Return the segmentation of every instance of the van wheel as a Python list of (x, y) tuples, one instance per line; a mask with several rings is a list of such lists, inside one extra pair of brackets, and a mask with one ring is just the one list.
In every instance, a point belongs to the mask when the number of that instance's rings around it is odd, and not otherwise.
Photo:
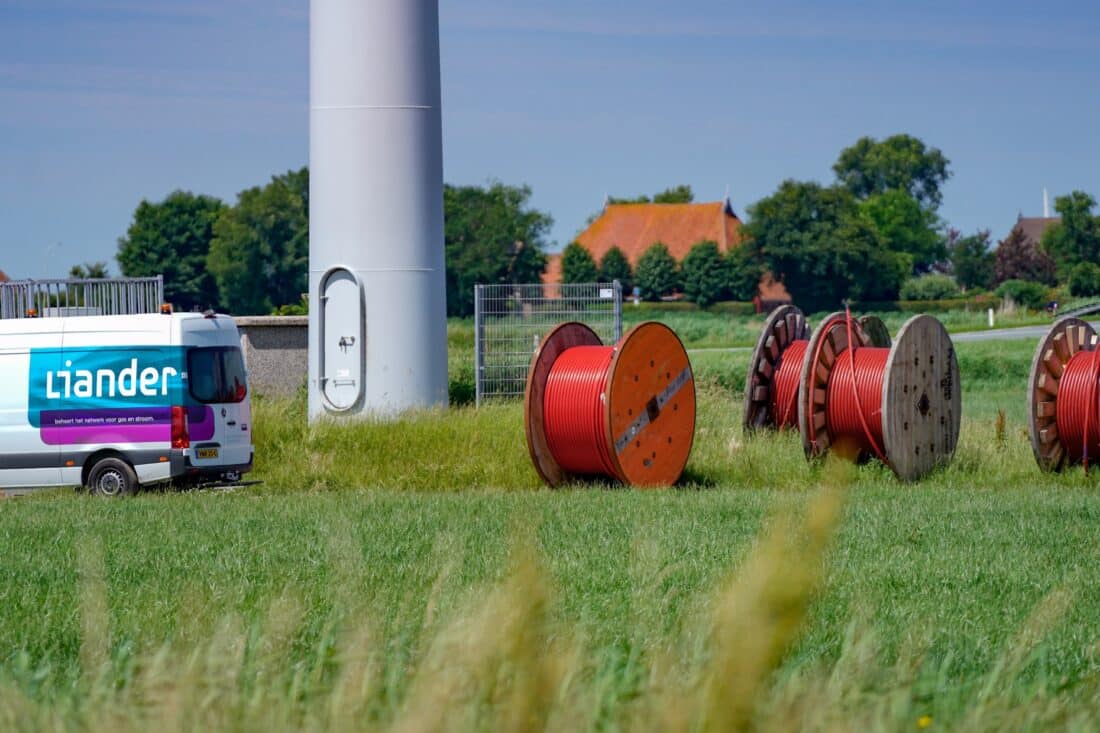
[(104, 458), (96, 463), (89, 473), (87, 488), (91, 494), (107, 497), (117, 497), (131, 495), (135, 493), (138, 487), (137, 476), (131, 466), (118, 458)]

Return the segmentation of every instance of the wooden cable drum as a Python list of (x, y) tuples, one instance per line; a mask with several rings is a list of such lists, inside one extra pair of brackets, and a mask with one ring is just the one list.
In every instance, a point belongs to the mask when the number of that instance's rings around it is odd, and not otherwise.
[(799, 420), (804, 449), (809, 459), (831, 451), (857, 461), (877, 456), (903, 480), (916, 480), (951, 459), (957, 444), (961, 414), (958, 366), (952, 343), (942, 324), (933, 317), (919, 314), (905, 323), (890, 348), (876, 346), (860, 322), (843, 313), (834, 313), (824, 320), (811, 337), (804, 360), (799, 391)]
[(579, 322), (557, 325), (542, 341), (531, 362), (525, 392), (525, 428), (529, 452), (536, 471), (550, 487), (583, 477), (608, 477), (632, 486), (652, 487), (669, 486), (679, 480), (688, 459), (694, 438), (696, 406), (693, 373), (684, 345), (672, 330), (660, 323), (646, 322), (633, 327), (615, 346), (604, 346), (592, 330)]
[(765, 322), (749, 363), (744, 398), (743, 427), (746, 431), (764, 428), (779, 429), (797, 426), (797, 402), (798, 376), (809, 333), (809, 325), (801, 310), (791, 305), (784, 305), (774, 310)]
[(864, 315), (857, 319), (861, 328), (868, 339), (870, 346), (882, 348), (889, 348), (892, 344), (891, 338), (888, 330), (885, 324), (878, 316), (872, 315)]
[(1028, 392), (1028, 428), (1034, 455), (1042, 471), (1060, 471), (1070, 465), (1100, 461), (1100, 447), (1097, 434), (1100, 429), (1100, 397), (1097, 385), (1100, 368), (1100, 354), (1097, 350), (1098, 334), (1088, 322), (1072, 316), (1057, 320), (1037, 347), (1031, 367)]

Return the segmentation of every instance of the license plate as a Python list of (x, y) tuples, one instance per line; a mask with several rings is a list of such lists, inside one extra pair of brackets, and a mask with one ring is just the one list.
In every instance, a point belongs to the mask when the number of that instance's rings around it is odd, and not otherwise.
[(218, 457), (218, 448), (214, 447), (214, 448), (209, 447), (207, 448), (198, 448), (196, 454), (198, 459), (213, 459)]

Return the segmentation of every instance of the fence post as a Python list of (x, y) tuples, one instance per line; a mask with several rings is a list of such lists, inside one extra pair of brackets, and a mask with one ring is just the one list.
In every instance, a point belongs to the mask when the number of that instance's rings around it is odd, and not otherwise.
[(475, 284), (475, 309), (474, 314), (475, 326), (475, 406), (479, 407), (482, 399), (482, 388), (483, 376), (482, 371), (484, 366), (483, 351), (484, 347), (483, 320), (482, 304), (485, 286), (481, 284)]
[(614, 319), (615, 342), (621, 340), (623, 334), (622, 315), (622, 286), (620, 280), (616, 279), (613, 281), (614, 297), (614, 305), (613, 307)]

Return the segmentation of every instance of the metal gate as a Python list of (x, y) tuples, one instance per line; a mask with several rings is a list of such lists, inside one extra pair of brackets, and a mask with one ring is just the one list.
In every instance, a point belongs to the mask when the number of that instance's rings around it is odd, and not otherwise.
[(153, 277), (86, 279), (79, 278), (31, 280), (0, 282), (0, 319), (23, 318), (32, 313), (40, 317), (157, 313), (164, 302), (163, 275)]
[(477, 405), (487, 399), (523, 397), (530, 361), (541, 340), (554, 326), (567, 321), (582, 322), (594, 330), (605, 343), (612, 344), (622, 336), (622, 289), (619, 280), (609, 283), (558, 284), (475, 284), (475, 376)]

